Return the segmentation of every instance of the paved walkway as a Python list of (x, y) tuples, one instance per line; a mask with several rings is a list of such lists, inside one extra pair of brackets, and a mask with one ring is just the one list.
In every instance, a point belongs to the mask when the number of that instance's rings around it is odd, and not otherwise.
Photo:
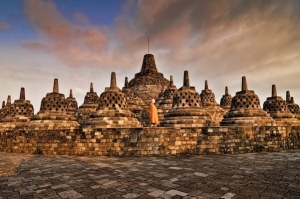
[[(207, 198), (239, 198), (243, 199), (252, 198), (300, 198), (300, 150), (275, 153), (258, 153), (254, 154), (197, 156), (141, 157), (89, 157), (67, 156), (26, 156), (19, 154), (0, 153), (1, 170), (5, 169), (3, 165), (10, 167), (16, 166), (17, 173), (13, 176), (0, 176), (0, 199), (9, 198), (94, 198)], [(19, 165), (11, 162), (12, 157), (24, 161)]]

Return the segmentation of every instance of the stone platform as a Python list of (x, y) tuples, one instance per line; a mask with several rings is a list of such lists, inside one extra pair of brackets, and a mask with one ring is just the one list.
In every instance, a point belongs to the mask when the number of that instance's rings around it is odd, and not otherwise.
[(261, 198), (285, 198), (294, 199), (299, 198), (300, 192), (300, 150), (289, 150), (275, 153), (253, 153), (234, 155), (217, 155), (152, 157), (89, 157), (44, 155), (26, 156), (22, 154), (0, 153), (0, 161), (2, 165), (12, 166), (11, 159), (24, 159), (20, 166), (16, 166), (16, 175), (9, 177), (0, 177), (0, 198), (69, 198), (73, 199), (82, 198), (126, 198), (169, 198), (202, 199), (209, 198), (213, 199), (226, 198), (240, 199)]

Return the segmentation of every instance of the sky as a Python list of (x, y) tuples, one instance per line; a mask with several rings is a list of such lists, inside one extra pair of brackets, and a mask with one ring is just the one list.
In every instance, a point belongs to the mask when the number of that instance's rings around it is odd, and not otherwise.
[(52, 91), (54, 77), (59, 79), (60, 92), (69, 95), (69, 89), (73, 89), (73, 94), (80, 106), (83, 102), (84, 97), (89, 88), (90, 81), (94, 83), (94, 90), (100, 95), (110, 83), (110, 75), (112, 71), (116, 72), (118, 86), (122, 87), (126, 76), (130, 79), (141, 70), (143, 55), (148, 53), (148, 36), (150, 40), (150, 53), (154, 55), (159, 72), (163, 73), (166, 78), (173, 74), (175, 86), (181, 87), (183, 82), (183, 71), (188, 69), (190, 76), (190, 83), (199, 93), (204, 87), (204, 81), (208, 80), (209, 87), (215, 94), (218, 103), (224, 92), (225, 85), (229, 87), (229, 92), (233, 97), (236, 92), (241, 90), (241, 77), (246, 75), (249, 89), (254, 91), (260, 97), (261, 106), (267, 97), (271, 96), (271, 85), (276, 83), (278, 95), (285, 98), (285, 91), (289, 90), (294, 98), (296, 103), (300, 103), (300, 1), (296, 0), (220, 0), (216, 1), (206, 0), (140, 0), (115, 0), (111, 1), (93, 0), (0, 0), (0, 101), (6, 100), (7, 95), (11, 95), (13, 100), (18, 99), (21, 86), (26, 88), (26, 99), (31, 101), (35, 109), (35, 113), (39, 111), (41, 99), (48, 93)]

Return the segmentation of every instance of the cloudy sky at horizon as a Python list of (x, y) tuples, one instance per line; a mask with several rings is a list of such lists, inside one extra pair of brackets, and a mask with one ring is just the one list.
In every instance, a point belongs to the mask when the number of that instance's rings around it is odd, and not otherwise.
[(118, 86), (123, 87), (125, 75), (132, 79), (135, 73), (140, 71), (143, 55), (147, 53), (147, 38), (150, 37), (150, 53), (154, 54), (158, 70), (163, 73), (166, 78), (173, 74), (176, 86), (181, 88), (184, 70), (188, 70), (190, 74), (190, 82), (200, 93), (204, 86), (204, 81), (208, 79), (209, 87), (215, 92), (217, 103), (224, 92), (224, 87), (228, 85), (231, 96), (241, 89), (241, 76), (247, 76), (248, 88), (255, 91), (259, 97), (262, 104), (271, 94), (271, 85), (276, 83), (278, 95), (285, 97), (285, 91), (289, 89), (296, 103), (300, 103), (300, 1), (294, 0), (260, 0), (222, 0), (218, 1), (204, 0), (168, 0), (164, 1), (154, 0), (146, 1), (130, 0), (126, 1), (118, 0), (111, 1), (93, 0), (12, 0), (10, 1), (0, 1), (0, 100), (6, 100), (7, 95), (11, 95), (13, 100), (18, 99), (21, 86), (26, 88), (26, 98), (32, 102), (35, 108), (35, 114), (39, 109), (41, 100), (47, 92), (51, 92), (54, 78), (59, 78), (60, 92), (67, 96), (71, 87), (79, 105), (83, 103), (84, 96), (89, 89), (90, 82), (94, 82), (94, 88), (100, 96), (104, 88), (109, 85), (110, 73), (116, 71)]

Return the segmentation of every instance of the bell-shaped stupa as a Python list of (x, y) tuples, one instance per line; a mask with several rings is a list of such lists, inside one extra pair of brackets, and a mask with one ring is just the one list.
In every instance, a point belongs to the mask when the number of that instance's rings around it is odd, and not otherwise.
[(257, 95), (252, 90), (248, 90), (247, 84), (246, 77), (242, 77), (242, 90), (236, 93), (232, 100), (231, 107), (230, 111), (225, 115), (223, 120), (221, 121), (221, 125), (224, 126), (270, 126), (275, 125), (275, 121), (269, 116), (269, 114), (260, 107), (260, 101)]
[(231, 106), (232, 97), (229, 93), (228, 91), (228, 87), (226, 85), (225, 89), (225, 93), (222, 97), (220, 101), (220, 106), (227, 112), (230, 110)]
[(199, 93), (195, 89), (195, 87), (190, 86), (189, 80), (188, 71), (184, 71), (184, 76), (183, 85), (173, 97), (173, 102), (172, 109), (165, 114), (165, 120), (161, 122), (161, 126), (172, 127), (199, 127), (208, 126), (212, 125), (212, 121), (210, 117), (207, 113), (203, 111), (203, 108), (201, 108), (201, 101)]
[(117, 87), (116, 80), (116, 75), (113, 71), (111, 74), (111, 82), (110, 87), (106, 87), (104, 92), (100, 96), (100, 101), (99, 106), (95, 114), (92, 114), (91, 117), (87, 123), (87, 126), (91, 126), (95, 128), (131, 128), (142, 127), (141, 123), (134, 117), (133, 113), (129, 110), (126, 97), (124, 93)]
[(300, 125), (300, 120), (298, 120), (294, 114), (289, 111), (288, 106), (286, 102), (282, 97), (278, 96), (277, 95), (276, 85), (272, 85), (272, 96), (267, 98), (263, 105), (263, 109), (269, 113), (271, 117), (275, 120), (277, 124), (282, 126), (287, 125)]
[(30, 128), (39, 129), (61, 129), (70, 128), (68, 129), (76, 128), (79, 126), (77, 122), (74, 117), (71, 117), (68, 113), (67, 102), (65, 98), (64, 94), (59, 93), (59, 90), (58, 79), (54, 79), (53, 92), (49, 93), (47, 93), (46, 97), (43, 98), (41, 102), (40, 111), (35, 115), (33, 117), (29, 124)]

